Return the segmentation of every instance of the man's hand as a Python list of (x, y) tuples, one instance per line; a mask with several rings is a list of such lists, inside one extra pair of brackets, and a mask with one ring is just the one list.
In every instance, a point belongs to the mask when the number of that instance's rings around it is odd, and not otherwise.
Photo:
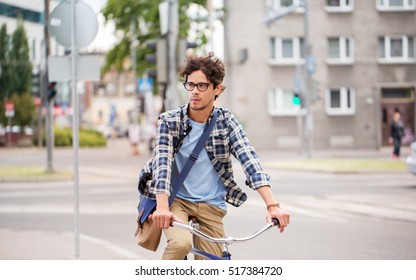
[(272, 222), (270, 221), (274, 218), (278, 219), (279, 223), (278, 228), (279, 226), (280, 232), (283, 232), (286, 226), (288, 226), (288, 225), (290, 221), (290, 214), (287, 212), (283, 210), (278, 206), (273, 206), (268, 209), (268, 214), (266, 218), (268, 222)]
[(161, 208), (163, 209), (156, 209), (154, 212), (149, 218), (153, 220), (153, 223), (157, 226), (161, 228), (165, 228), (165, 229), (169, 228), (170, 225), (173, 220), (175, 220), (175, 215), (167, 209)]

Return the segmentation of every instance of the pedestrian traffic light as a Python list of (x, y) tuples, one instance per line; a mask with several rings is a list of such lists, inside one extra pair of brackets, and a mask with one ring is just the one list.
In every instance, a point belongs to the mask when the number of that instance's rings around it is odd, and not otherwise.
[(147, 48), (151, 50), (153, 54), (146, 55), (146, 60), (151, 63), (155, 65), (155, 72), (151, 70), (148, 73), (149, 76), (155, 76), (155, 80), (159, 83), (166, 83), (168, 78), (168, 55), (167, 42), (166, 38), (157, 38), (159, 39), (147, 42)]
[(55, 86), (56, 88), (56, 82), (50, 82), (48, 85), (47, 98), (48, 102), (51, 102), (54, 98), (56, 96), (57, 92)]
[(293, 105), (297, 106), (301, 106), (302, 104), (302, 102), (300, 94), (296, 93), (294, 93), (292, 100)]
[(40, 72), (36, 73), (32, 73), (31, 88), (31, 92), (32, 96), (35, 96), (40, 97)]

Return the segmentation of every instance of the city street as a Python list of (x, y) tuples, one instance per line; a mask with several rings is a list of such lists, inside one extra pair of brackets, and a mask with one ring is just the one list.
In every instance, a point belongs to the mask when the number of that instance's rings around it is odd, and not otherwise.
[[(234, 259), (303, 259), (307, 260), (368, 259), (416, 259), (416, 177), (404, 172), (388, 173), (340, 174), (312, 172), (286, 171), (265, 168), (272, 177), (273, 191), (283, 207), (291, 213), (291, 225), (281, 234), (274, 228), (252, 241), (229, 246)], [(80, 259), (160, 259), (164, 241), (156, 253), (144, 250), (135, 245), (133, 235), (135, 229), (136, 207), (138, 197), (136, 185), (137, 176), (148, 155), (132, 156), (126, 138), (109, 141), (107, 148), (79, 149), (80, 189)], [(18, 182), (0, 182), (0, 259), (74, 259), (74, 205), (73, 182), (69, 180), (54, 181)], [(245, 187), (249, 200), (239, 208), (230, 207), (225, 221), (227, 235), (237, 237), (249, 235), (264, 225), (266, 211), (259, 195)], [(46, 155), (43, 149), (32, 148), (28, 149), (0, 149), (0, 165), (45, 165)], [(72, 171), (72, 148), (54, 150), (55, 169)], [(291, 155), (261, 150), (260, 157), (266, 162)], [(244, 179), (240, 167), (235, 163), (237, 182), (243, 185)]]

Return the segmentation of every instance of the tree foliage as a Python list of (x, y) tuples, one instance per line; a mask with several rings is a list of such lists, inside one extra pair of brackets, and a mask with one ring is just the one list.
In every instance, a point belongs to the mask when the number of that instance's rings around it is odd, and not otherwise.
[[(108, 71), (112, 68), (120, 72), (124, 70), (123, 66), (125, 59), (129, 58), (131, 54), (131, 47), (133, 39), (137, 39), (137, 51), (136, 55), (137, 75), (141, 75), (152, 66), (145, 58), (151, 51), (146, 46), (148, 41), (157, 38), (160, 34), (159, 3), (164, 2), (161, 0), (154, 1), (146, 0), (126, 0), (122, 1), (116, 0), (109, 0), (103, 9), (103, 13), (105, 20), (114, 22), (116, 31), (120, 38), (119, 42), (106, 54), (106, 63), (102, 70), (104, 73)], [(191, 26), (191, 20), (186, 14), (189, 8), (193, 4), (206, 6), (206, 0), (178, 0), (179, 20), (179, 36), (186, 38)], [(205, 35), (200, 31), (197, 35), (201, 42), (206, 42)]]
[(0, 34), (0, 101), (2, 101), (7, 97), (9, 92), (10, 92), (10, 85), (8, 58), (8, 41), (9, 41), (7, 32), (7, 28), (6, 24), (1, 25)]
[(29, 54), (29, 49), (27, 36), (22, 21), (18, 19), (18, 25), (15, 31), (13, 32), (11, 40), (11, 48), (8, 55), (10, 62), (11, 93), (16, 93), (22, 95), (30, 91), (31, 87), (32, 65), (30, 61)]
[(35, 117), (35, 107), (32, 96), (30, 95), (32, 72), (32, 65), (29, 58), (29, 52), (28, 41), (23, 23), (20, 19), (17, 27), (11, 36), (8, 37), (6, 25), (3, 24), (0, 30), (0, 61), (1, 65), (0, 84), (0, 123), (7, 126), (7, 119), (4, 114), (6, 102), (13, 102), (15, 114), (12, 120), (12, 125), (18, 125), (22, 127), (27, 125), (31, 125)]

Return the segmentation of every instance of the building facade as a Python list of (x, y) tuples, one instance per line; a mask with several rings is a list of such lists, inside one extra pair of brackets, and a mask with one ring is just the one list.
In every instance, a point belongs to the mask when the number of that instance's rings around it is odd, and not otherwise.
[[(303, 93), (303, 81), (308, 81), (312, 132), (311, 141), (313, 149), (377, 149), (388, 144), (389, 126), (394, 110), (400, 110), (405, 126), (405, 144), (411, 142), (415, 134), (416, 40), (416, 0), (308, 0), (308, 38), (313, 59), (307, 61), (304, 54), (305, 36), (305, 11), (301, 6), (268, 26), (263, 22), (270, 14), (301, 5), (304, 0), (225, 0), (225, 7), (228, 12), (225, 23), (226, 60), (227, 68), (226, 92), (222, 98), (223, 105), (230, 107), (241, 120), (254, 145), (260, 148), (295, 149), (305, 146), (305, 110), (292, 103), (294, 92)], [(310, 69), (309, 81), (302, 76), (305, 64)]]

